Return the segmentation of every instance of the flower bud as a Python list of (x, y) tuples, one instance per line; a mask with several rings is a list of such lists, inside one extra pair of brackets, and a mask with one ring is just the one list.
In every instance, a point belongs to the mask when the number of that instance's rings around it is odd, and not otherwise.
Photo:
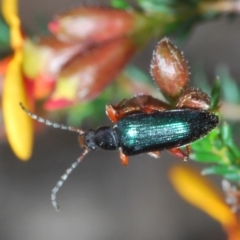
[(159, 42), (154, 52), (151, 64), (151, 74), (154, 79), (162, 92), (168, 97), (173, 98), (177, 98), (187, 86), (189, 77), (188, 67), (187, 63), (182, 54), (166, 37)]
[(210, 102), (210, 97), (204, 92), (199, 89), (195, 88), (188, 88), (181, 94), (178, 100), (177, 108), (178, 107), (182, 107), (181, 104), (184, 103), (184, 107), (191, 108), (203, 109), (207, 110), (210, 108), (211, 100)]
[(59, 40), (68, 42), (87, 41), (91, 44), (94, 43), (98, 43), (116, 38), (125, 36), (133, 32), (133, 30), (140, 21), (140, 14), (128, 11), (124, 11), (115, 9), (108, 8), (92, 7), (82, 7), (80, 8), (76, 8), (59, 15), (53, 21), (49, 23), (49, 29)]
[(55, 90), (49, 100), (45, 104), (45, 108), (48, 110), (53, 110), (69, 106), (75, 103), (89, 100), (98, 96), (109, 83), (111, 83), (132, 56), (136, 50), (136, 46), (130, 38), (120, 38), (90, 49), (85, 53), (77, 56), (65, 65), (60, 72), (59, 78), (57, 81)]

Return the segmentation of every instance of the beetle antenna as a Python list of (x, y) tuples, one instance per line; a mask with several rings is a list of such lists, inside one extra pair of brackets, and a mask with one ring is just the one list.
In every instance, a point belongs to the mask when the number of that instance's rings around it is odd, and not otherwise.
[(79, 129), (69, 126), (63, 124), (55, 123), (41, 117), (40, 117), (37, 115), (31, 112), (25, 108), (21, 102), (19, 103), (23, 111), (27, 114), (33, 119), (48, 126), (51, 126), (55, 128), (59, 128), (63, 130), (67, 130), (77, 132), (80, 134), (83, 134), (84, 132), (83, 130)]
[(90, 151), (87, 147), (82, 154), (77, 160), (77, 161), (72, 164), (61, 177), (59, 181), (58, 181), (53, 189), (52, 188), (51, 195), (51, 200), (52, 204), (56, 211), (59, 211), (59, 207), (57, 203), (56, 196), (57, 193), (63, 184), (67, 179), (71, 173), (78, 165), (88, 153)]

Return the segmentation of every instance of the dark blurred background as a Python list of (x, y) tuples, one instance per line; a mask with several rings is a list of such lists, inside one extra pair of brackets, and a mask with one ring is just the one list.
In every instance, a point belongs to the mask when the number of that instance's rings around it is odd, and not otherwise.
[[(181, 162), (164, 151), (160, 159), (154, 159), (146, 155), (131, 157), (129, 167), (122, 167), (117, 152), (91, 152), (74, 172), (65, 184), (58, 195), (58, 199), (61, 209), (59, 213), (55, 212), (50, 200), (50, 193), (59, 178), (65, 171), (80, 155), (82, 151), (78, 146), (77, 135), (74, 133), (51, 129), (47, 129), (47, 131), (36, 137), (33, 155), (30, 161), (25, 163), (20, 161), (15, 157), (7, 143), (0, 143), (0, 239), (7, 240), (52, 240), (59, 239), (108, 240), (128, 240), (132, 239), (141, 240), (147, 239), (152, 240), (162, 239), (167, 240), (222, 240), (227, 238), (220, 225), (204, 213), (182, 200), (173, 189), (168, 180), (168, 171), (171, 166)], [(198, 25), (182, 47), (186, 57), (191, 65), (200, 64), (207, 73), (210, 79), (214, 79), (216, 67), (220, 64), (227, 64), (235, 80), (240, 78), (240, 48), (239, 44), (240, 34), (240, 18), (230, 21), (222, 17), (217, 20)], [(54, 14), (66, 9), (83, 4), (100, 4), (104, 1), (52, 0), (20, 0), (20, 13), (24, 26), (33, 33), (40, 31), (39, 22), (50, 20)], [(153, 41), (144, 51), (135, 57), (135, 63), (144, 70), (148, 71), (151, 55), (156, 42)], [(220, 186), (220, 178), (214, 178), (215, 182)], [(199, 164), (187, 163), (200, 168)]]

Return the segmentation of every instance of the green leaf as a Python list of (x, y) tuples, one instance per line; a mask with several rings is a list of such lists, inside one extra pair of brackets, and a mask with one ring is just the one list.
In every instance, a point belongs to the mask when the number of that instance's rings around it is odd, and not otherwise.
[(213, 148), (213, 147), (210, 140), (211, 140), (210, 138), (206, 137), (202, 139), (195, 142), (191, 144), (191, 149), (198, 152), (203, 152), (201, 151), (207, 152), (211, 152)]
[(200, 0), (159, 0), (136, 0), (141, 7), (146, 11), (153, 12), (166, 12), (170, 10), (176, 11), (177, 10), (182, 10), (182, 9), (187, 7), (190, 8), (197, 7), (198, 4)]
[(213, 140), (211, 142), (212, 145), (214, 150), (217, 151), (219, 151), (226, 146), (224, 144), (219, 137), (217, 138), (216, 138)]
[(229, 140), (233, 139), (232, 138), (232, 131), (230, 125), (225, 122), (224, 122), (220, 129), (220, 132), (221, 138), (225, 144), (228, 144)]
[(129, 3), (124, 0), (112, 0), (110, 4), (111, 4), (111, 6), (118, 9), (122, 9), (124, 10), (130, 8), (131, 6)]
[(177, 1), (171, 0), (137, 0), (138, 3), (145, 11), (150, 12), (155, 12), (170, 13), (172, 11), (171, 6)]
[(232, 173), (224, 175), (225, 178), (231, 181), (239, 182), (240, 180), (240, 173)]
[(227, 68), (223, 66), (219, 68), (218, 67), (217, 72), (221, 81), (221, 86), (224, 99), (232, 103), (240, 103), (240, 90), (238, 85), (236, 81), (231, 77), (229, 72)]
[(232, 134), (232, 130), (230, 126), (230, 125), (225, 122), (224, 122), (220, 129), (220, 132), (221, 138), (224, 144), (228, 147), (228, 151), (232, 153), (230, 154), (233, 154), (235, 158), (234, 162), (238, 161), (239, 163), (240, 161), (240, 150), (236, 145), (234, 142)]
[(219, 78), (217, 76), (217, 78), (213, 86), (211, 93), (211, 109), (213, 109), (213, 110), (218, 108), (219, 102), (221, 91), (221, 86)]
[(207, 175), (212, 174), (222, 175), (225, 178), (232, 181), (239, 181), (240, 179), (240, 166), (236, 165), (230, 165), (232, 166), (226, 165), (219, 165), (217, 166), (213, 166), (205, 168), (202, 172), (203, 175)]
[(217, 174), (223, 175), (227, 173), (229, 173), (229, 168), (228, 170), (229, 166), (227, 165), (218, 165), (216, 166), (212, 166), (208, 167), (201, 171), (203, 172), (200, 172), (204, 175)]
[(222, 163), (222, 157), (213, 153), (209, 152), (194, 152), (190, 154), (190, 158), (198, 162), (211, 163)]
[(240, 150), (236, 145), (232, 139), (228, 141), (227, 145), (229, 148), (229, 149), (234, 155), (236, 159), (235, 160), (236, 163), (240, 163)]
[(219, 139), (219, 130), (220, 129), (216, 128), (215, 129), (208, 134), (208, 135), (201, 139), (191, 144), (191, 148), (195, 151), (204, 152), (212, 152), (214, 148), (217, 148), (222, 147), (222, 144)]
[(226, 147), (225, 154), (225, 156), (222, 154), (222, 158), (224, 159), (224, 156), (226, 160), (225, 159), (226, 164), (228, 161), (230, 165), (236, 163), (236, 156), (233, 151), (230, 151), (232, 150), (228, 147)]
[(11, 48), (10, 47), (10, 33), (9, 28), (1, 16), (0, 17), (0, 51), (7, 49)]

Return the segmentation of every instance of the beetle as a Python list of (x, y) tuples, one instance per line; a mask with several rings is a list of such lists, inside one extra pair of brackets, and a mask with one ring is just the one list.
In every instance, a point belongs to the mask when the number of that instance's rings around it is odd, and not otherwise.
[[(158, 158), (162, 150), (167, 150), (176, 157), (186, 160), (190, 153), (190, 144), (195, 141), (202, 138), (218, 125), (219, 121), (218, 116), (210, 111), (210, 97), (199, 89), (187, 87), (189, 76), (187, 62), (177, 48), (165, 37), (158, 45), (154, 53), (151, 68), (151, 73), (157, 84), (165, 95), (174, 99), (176, 103), (171, 105), (149, 95), (138, 95), (131, 98), (122, 100), (118, 105), (106, 105), (106, 114), (113, 123), (113, 126), (103, 126), (95, 130), (91, 129), (87, 131), (56, 123), (44, 119), (30, 112), (20, 103), (21, 108), (32, 118), (38, 121), (54, 127), (79, 133), (79, 144), (84, 150), (81, 156), (71, 166), (60, 179), (52, 190), (51, 198), (54, 208), (58, 209), (56, 198), (57, 193), (70, 174), (91, 150), (103, 149), (106, 150), (119, 150), (121, 163), (126, 166), (128, 163), (128, 157), (134, 155), (143, 153), (147, 153), (153, 157)], [(186, 151), (182, 151), (181, 147), (185, 147)]]
[[(44, 124), (65, 130), (74, 131), (79, 133), (79, 141), (80, 145), (84, 150), (81, 156), (71, 166), (60, 179), (52, 190), (51, 199), (55, 210), (59, 209), (56, 199), (56, 195), (63, 183), (82, 160), (86, 156), (89, 151), (101, 149), (108, 150), (118, 150), (120, 153), (120, 158), (123, 165), (128, 165), (128, 156), (144, 153), (148, 153), (152, 156), (156, 158), (160, 156), (160, 151), (166, 149), (175, 156), (186, 160), (189, 155), (190, 149), (189, 144), (203, 137), (216, 127), (219, 121), (218, 116), (208, 110), (209, 104), (207, 95), (200, 90), (196, 89), (188, 89), (180, 98), (175, 108), (160, 100), (148, 95), (140, 95), (129, 99), (125, 99), (116, 106), (110, 105), (106, 105), (106, 112), (109, 118), (115, 124), (112, 126), (103, 126), (95, 130), (90, 129), (86, 131), (61, 124), (55, 123), (44, 119), (29, 111), (20, 103), (21, 108), (32, 118)], [(183, 152), (180, 147), (186, 146), (186, 152)], [(189, 103), (194, 103), (194, 108), (189, 107)]]

